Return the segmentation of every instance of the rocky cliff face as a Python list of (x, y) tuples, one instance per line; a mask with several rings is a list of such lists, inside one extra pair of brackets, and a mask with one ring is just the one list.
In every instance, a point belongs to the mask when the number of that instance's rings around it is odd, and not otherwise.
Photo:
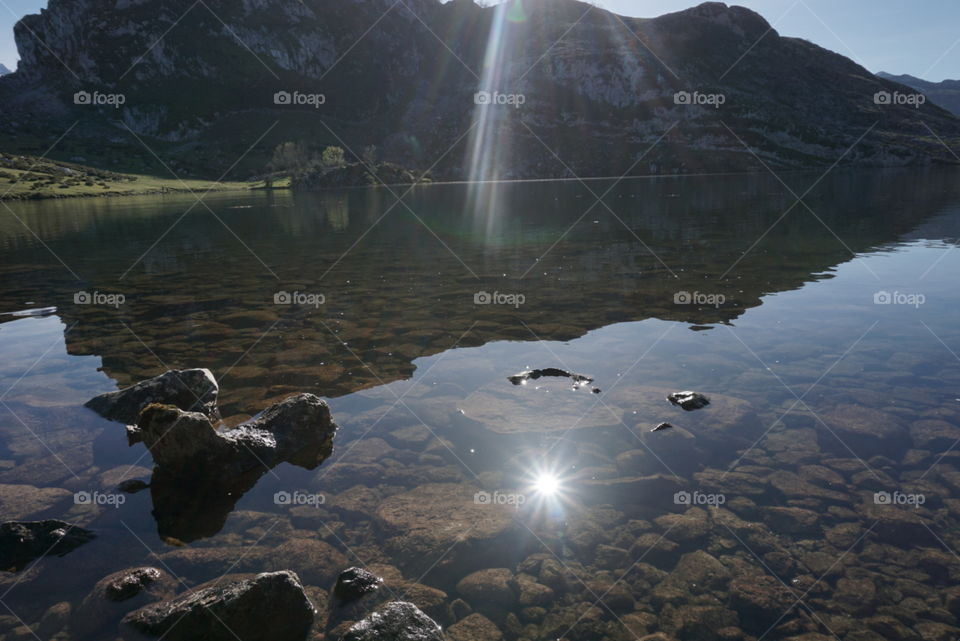
[(925, 95), (934, 103), (956, 115), (960, 115), (960, 80), (946, 80), (939, 82), (930, 82), (907, 74), (899, 75), (894, 75), (883, 72), (879, 72), (877, 76), (906, 86), (921, 92)]
[(131, 141), (120, 120), (140, 135), (168, 142), (183, 165), (198, 170), (224, 168), (264, 131), (276, 124), (246, 162), (263, 162), (271, 146), (289, 139), (316, 145), (379, 146), (384, 159), (424, 169), (442, 157), (434, 172), (442, 176), (486, 178), (698, 171), (758, 168), (754, 153), (775, 167), (829, 166), (865, 134), (843, 161), (887, 166), (954, 159), (926, 126), (948, 141), (960, 137), (960, 121), (936, 105), (877, 101), (876, 95), (910, 90), (878, 77), (845, 58), (804, 41), (780, 36), (761, 16), (743, 8), (711, 3), (654, 19), (627, 19), (574, 0), (522, 0), (484, 9), (470, 1), (391, 0), (252, 0), (192, 3), (188, 0), (50, 0), (49, 9), (23, 19), (14, 29), (22, 60), (17, 72), (0, 84), (0, 103), (13, 131), (50, 132), (50, 122), (83, 121), (77, 132), (96, 140)]

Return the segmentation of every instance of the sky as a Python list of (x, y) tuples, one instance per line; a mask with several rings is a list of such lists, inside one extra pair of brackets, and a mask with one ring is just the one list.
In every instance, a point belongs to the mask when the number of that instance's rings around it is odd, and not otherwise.
[[(801, 37), (851, 58), (873, 72), (884, 71), (897, 74), (906, 73), (932, 81), (960, 77), (960, 3), (956, 0), (779, 0), (740, 0), (729, 4), (739, 4), (760, 12), (782, 35)], [(24, 14), (37, 12), (46, 5), (46, 0), (0, 0), (0, 62), (14, 70), (18, 57), (12, 34), (13, 25)], [(623, 15), (652, 17), (698, 4), (697, 0), (594, 0), (594, 4)]]

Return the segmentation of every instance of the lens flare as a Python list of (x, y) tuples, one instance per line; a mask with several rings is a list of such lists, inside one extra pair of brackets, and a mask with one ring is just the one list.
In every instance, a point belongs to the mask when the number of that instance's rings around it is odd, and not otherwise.
[(539, 474), (534, 481), (533, 487), (535, 492), (540, 495), (546, 497), (551, 497), (556, 495), (560, 490), (560, 480), (554, 475), (547, 472)]

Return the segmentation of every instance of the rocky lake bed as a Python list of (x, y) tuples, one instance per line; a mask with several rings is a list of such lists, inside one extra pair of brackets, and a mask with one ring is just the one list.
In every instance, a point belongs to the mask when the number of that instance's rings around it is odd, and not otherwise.
[[(817, 223), (771, 236), (771, 245), (742, 261), (725, 307), (674, 304), (674, 290), (705, 291), (703, 265), (734, 262), (738, 227), (719, 222), (743, 191), (761, 195), (771, 184), (738, 183), (704, 223), (673, 223), (666, 216), (648, 230), (665, 262), (687, 266), (675, 279), (652, 258), (610, 241), (618, 232), (589, 221), (551, 266), (506, 283), (493, 267), (524, 252), (531, 262), (544, 250), (518, 230), (493, 238), (443, 232), (469, 264), (490, 267), (479, 285), (439, 243), (387, 280), (396, 248), (424, 247), (426, 234), (392, 222), (324, 278), (360, 223), (383, 203), (376, 194), (256, 202), (234, 212), (238, 228), (305, 239), (268, 263), (297, 278), (280, 285), (198, 219), (185, 219), (180, 253), (162, 249), (124, 283), (129, 303), (117, 308), (70, 303), (77, 284), (44, 263), (44, 247), (14, 235), (0, 273), (11, 286), (1, 294), (0, 349), (0, 538), (0, 637), (3, 641), (152, 639), (506, 641), (953, 641), (960, 633), (960, 412), (954, 282), (960, 194), (934, 176), (919, 176), (934, 186), (910, 208), (920, 221), (863, 222), (842, 229), (859, 252), (844, 258)], [(71, 264), (121, 274), (178, 209), (117, 203), (89, 207), (88, 227), (58, 226), (58, 204), (50, 203), (44, 240)], [(874, 304), (875, 290), (906, 291), (931, 264), (922, 308)], [(479, 289), (528, 293), (524, 307), (476, 306)], [(273, 302), (280, 286), (291, 292), (326, 291), (326, 303), (306, 307)], [(117, 237), (118, 256), (87, 262), (88, 234)], [(618, 196), (625, 217), (653, 185)], [(417, 196), (445, 211), (446, 187)], [(831, 186), (836, 201), (857, 208), (841, 182)], [(684, 196), (676, 206), (702, 213), (703, 202)], [(223, 212), (248, 202), (223, 195)], [(576, 201), (565, 186), (553, 202)]]

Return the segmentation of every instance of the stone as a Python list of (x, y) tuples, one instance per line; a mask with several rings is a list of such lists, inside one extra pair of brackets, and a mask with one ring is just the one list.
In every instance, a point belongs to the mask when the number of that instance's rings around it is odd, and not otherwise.
[(352, 601), (378, 589), (383, 584), (383, 579), (368, 571), (357, 567), (351, 567), (341, 573), (338, 577), (332, 594), (338, 599), (344, 602)]
[(670, 584), (694, 592), (702, 592), (723, 587), (730, 579), (730, 572), (719, 560), (703, 550), (697, 550), (682, 556), (676, 567), (666, 580)]
[(509, 607), (516, 603), (517, 597), (516, 582), (511, 571), (505, 568), (494, 568), (475, 572), (463, 578), (456, 586), (457, 592), (475, 608), (482, 604), (494, 604)]
[(42, 516), (56, 506), (72, 499), (72, 493), (67, 490), (58, 488), (41, 488), (30, 485), (8, 484), (0, 484), (0, 512), (5, 518), (13, 520), (23, 520)]
[(79, 637), (93, 636), (104, 629), (109, 625), (118, 623), (125, 614), (155, 601), (172, 598), (176, 592), (176, 581), (165, 571), (152, 567), (140, 567), (128, 569), (113, 573), (98, 581), (73, 614), (71, 624), (71, 631)]
[(792, 507), (768, 507), (763, 510), (763, 520), (775, 533), (783, 535), (810, 535), (819, 534), (821, 530), (819, 523), (820, 515), (810, 510)]
[(96, 536), (92, 531), (58, 520), (45, 520), (43, 521), (23, 522), (11, 521), (0, 524), (0, 571), (20, 571), (36, 558), (52, 555), (61, 557), (92, 540)]
[(831, 431), (822, 434), (822, 444), (828, 446), (844, 455), (848, 455), (851, 450), (857, 456), (865, 459), (875, 455), (895, 451), (904, 451), (910, 447), (910, 436), (902, 424), (901, 420), (892, 414), (861, 405), (842, 404), (821, 416)]
[[(429, 570), (438, 583), (443, 583), (442, 577), (452, 581), (480, 568), (491, 567), (504, 562), (506, 549), (521, 559), (527, 554), (513, 542), (517, 526), (513, 519), (515, 507), (483, 500), (480, 488), (468, 484), (448, 483), (427, 483), (409, 491), (393, 495), (382, 501), (375, 513), (377, 524), (387, 538), (386, 547), (399, 561), (404, 570), (418, 576)], [(447, 551), (437, 563), (437, 550)]]
[(929, 450), (935, 452), (942, 452), (954, 446), (960, 438), (960, 427), (946, 421), (938, 419), (925, 419), (912, 423), (909, 430), (915, 448), (921, 450)]
[(173, 599), (145, 606), (125, 616), (122, 623), (144, 634), (163, 637), (166, 641), (192, 641), (196, 639), (212, 641), (302, 641), (313, 623), (314, 607), (307, 597), (297, 575), (289, 571), (258, 574), (252, 578), (213, 584), (192, 590)]
[(665, 534), (669, 533), (671, 539), (680, 543), (693, 543), (704, 540), (711, 532), (712, 526), (708, 513), (704, 509), (697, 507), (692, 507), (682, 514), (668, 514), (655, 518), (655, 523)]
[(702, 394), (692, 391), (683, 391), (669, 394), (666, 399), (672, 404), (680, 407), (686, 411), (691, 411), (703, 408), (710, 404), (710, 400)]
[(629, 554), (628, 550), (622, 548), (603, 544), (601, 544), (596, 547), (594, 558), (595, 565), (601, 568), (611, 570), (629, 567)]
[(447, 641), (502, 641), (503, 637), (503, 633), (492, 621), (480, 614), (474, 613), (448, 628), (446, 632)]
[(410, 602), (393, 601), (384, 605), (349, 628), (341, 641), (434, 641), (444, 641), (444, 636), (440, 626)]
[(750, 632), (762, 634), (779, 621), (781, 623), (797, 614), (796, 610), (786, 611), (796, 602), (796, 598), (790, 590), (774, 577), (766, 575), (736, 577), (730, 584), (730, 607), (738, 612), (740, 620), (745, 628)]
[(158, 467), (175, 477), (184, 478), (238, 476), (254, 471), (264, 472), (285, 461), (311, 470), (330, 455), (337, 425), (332, 421), (327, 403), (315, 395), (304, 393), (286, 399), (273, 405), (254, 418), (228, 430), (217, 431), (208, 416), (198, 412), (186, 412), (172, 405), (151, 404), (144, 408), (138, 423), (144, 444), (148, 447)]
[(143, 408), (154, 403), (174, 406), (182, 410), (198, 412), (214, 420), (219, 420), (219, 412), (217, 402), (219, 387), (212, 373), (207, 369), (188, 369), (184, 370), (171, 370), (163, 374), (117, 391), (102, 394), (86, 402), (85, 406), (109, 420), (131, 425), (136, 424)]

